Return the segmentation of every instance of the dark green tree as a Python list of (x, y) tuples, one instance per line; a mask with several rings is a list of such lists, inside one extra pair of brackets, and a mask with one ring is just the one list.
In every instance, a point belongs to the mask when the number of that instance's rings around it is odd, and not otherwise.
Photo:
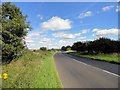
[(86, 43), (81, 42), (77, 42), (72, 45), (72, 50), (81, 51), (85, 51), (86, 49)]
[(63, 47), (62, 45), (61, 50), (66, 51), (66, 47), (64, 45)]
[(2, 18), (1, 17), (2, 29), (2, 57), (3, 63), (4, 61), (9, 62), (13, 59), (21, 55), (25, 47), (25, 45), (24, 38), (29, 30), (31, 30), (31, 28), (29, 22), (28, 23), (26, 19), (27, 17), (28, 16), (23, 16), (22, 11), (21, 13), (20, 8), (16, 7), (17, 6), (10, 4), (12, 3), (6, 2), (8, 3), (3, 3), (2, 6), (2, 13), (1, 11), (0, 15)]
[(45, 51), (48, 49), (45, 47), (40, 47), (40, 50)]
[(92, 49), (97, 53), (108, 53), (112, 51), (110, 51), (112, 48), (112, 44), (110, 39), (106, 38), (102, 38), (104, 37), (100, 38), (94, 41), (93, 44), (94, 48)]
[(87, 49), (90, 54), (91, 52), (93, 52), (91, 53), (96, 52), (96, 54), (101, 53), (112, 53), (119, 52), (119, 48), (118, 48), (120, 45), (120, 41), (117, 40), (117, 41), (106, 38), (102, 37), (102, 38), (97, 39), (93, 41), (89, 41), (87, 45)]
[(71, 50), (71, 46), (67, 45), (69, 46), (66, 46), (66, 51)]

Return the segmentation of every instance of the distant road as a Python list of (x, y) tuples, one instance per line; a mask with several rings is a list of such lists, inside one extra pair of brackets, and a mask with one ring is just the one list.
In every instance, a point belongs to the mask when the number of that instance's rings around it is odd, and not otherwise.
[(58, 53), (54, 55), (55, 61), (56, 66), (62, 83), (65, 89), (66, 88), (118, 88), (118, 76), (119, 78), (118, 71), (118, 66), (120, 65), (114, 64), (113, 64), (105, 62), (98, 61), (84, 58), (82, 58), (62, 53)]

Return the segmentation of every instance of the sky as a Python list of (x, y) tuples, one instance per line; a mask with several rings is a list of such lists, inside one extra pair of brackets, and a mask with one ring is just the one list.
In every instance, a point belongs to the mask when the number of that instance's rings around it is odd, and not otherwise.
[(118, 39), (118, 14), (120, 10), (119, 10), (117, 6), (117, 2), (71, 2), (72, 3), (68, 2), (15, 2), (11, 4), (14, 4), (20, 8), (23, 14), (24, 15), (28, 15), (27, 21), (29, 21), (32, 28), (32, 30), (28, 32), (27, 36), (25, 38), (26, 43), (28, 48), (31, 49), (38, 49), (41, 47), (46, 47), (50, 49), (53, 48), (61, 48), (62, 46), (73, 45), (74, 42), (80, 41), (84, 42), (85, 41), (91, 41), (96, 39), (100, 37), (104, 37), (116, 40)]

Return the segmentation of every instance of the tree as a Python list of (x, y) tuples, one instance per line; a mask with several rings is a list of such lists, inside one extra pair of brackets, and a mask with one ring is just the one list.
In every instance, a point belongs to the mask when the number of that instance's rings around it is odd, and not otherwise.
[(66, 46), (66, 51), (71, 50), (71, 46), (67, 45), (69, 46)]
[(92, 52), (96, 51), (94, 52), (98, 53), (110, 53), (119, 52), (118, 48), (120, 45), (119, 43), (120, 41), (110, 40), (112, 39), (104, 38), (102, 38), (104, 37), (97, 39), (93, 41), (89, 41), (87, 45), (87, 49), (89, 53)]
[(82, 43), (84, 42), (77, 42), (72, 45), (72, 50), (80, 51), (85, 52), (86, 51), (90, 54), (106, 53), (119, 53), (120, 51), (120, 42), (118, 39), (117, 41), (102, 37), (102, 38), (97, 39), (93, 41), (89, 41)]
[(87, 50), (89, 54), (93, 54), (94, 50), (94, 48), (93, 41), (87, 41), (86, 44), (86, 50)]
[(85, 51), (86, 49), (86, 43), (78, 42), (74, 43), (72, 46), (72, 50), (81, 51)]
[(98, 39), (93, 42), (93, 46), (94, 46), (93, 50), (98, 53), (109, 53), (113, 51), (111, 51), (112, 47), (111, 44), (112, 46), (111, 40), (106, 38), (100, 38)]
[(8, 3), (3, 3), (2, 6), (2, 13), (1, 11), (0, 16), (2, 16), (1, 22), (2, 24), (2, 57), (3, 63), (4, 61), (9, 62), (13, 59), (21, 55), (22, 55), (22, 53), (25, 47), (26, 47), (25, 43), (24, 38), (29, 30), (31, 30), (31, 28), (29, 22), (26, 21), (27, 16), (23, 16), (22, 13), (19, 8), (14, 5), (10, 4), (12, 3), (6, 2)]
[(63, 47), (62, 45), (61, 50), (66, 51), (66, 47), (64, 45)]
[(45, 47), (40, 47), (40, 50), (46, 51), (48, 49)]

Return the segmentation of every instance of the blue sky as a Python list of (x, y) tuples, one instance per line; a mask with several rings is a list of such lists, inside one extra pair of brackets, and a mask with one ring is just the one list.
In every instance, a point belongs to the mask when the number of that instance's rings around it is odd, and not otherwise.
[(118, 39), (118, 14), (119, 11), (117, 6), (117, 2), (102, 2), (104, 3), (96, 2), (84, 2), (66, 3), (58, 2), (60, 3), (47, 2), (43, 3), (43, 2), (24, 2), (15, 3), (15, 2), (11, 4), (14, 4), (20, 8), (23, 13), (23, 15), (28, 15), (28, 19), (26, 20), (30, 21), (33, 30), (29, 32), (25, 38), (25, 40), (29, 49), (38, 49), (43, 46), (47, 47), (48, 48), (59, 48), (64, 45), (64, 46), (71, 45), (75, 42), (80, 41), (84, 41), (93, 40), (100, 37), (107, 37), (113, 39)]

